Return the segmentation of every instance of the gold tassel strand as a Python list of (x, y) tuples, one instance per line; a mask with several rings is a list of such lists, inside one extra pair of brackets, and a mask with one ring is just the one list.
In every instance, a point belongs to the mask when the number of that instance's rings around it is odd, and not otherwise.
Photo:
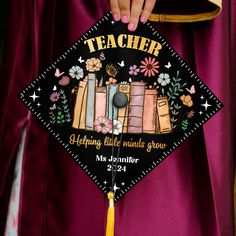
[(106, 232), (106, 236), (114, 236), (115, 220), (115, 213), (114, 200), (114, 196), (115, 196), (113, 192), (109, 192), (107, 196), (108, 196), (109, 204), (108, 210), (107, 213), (107, 217)]

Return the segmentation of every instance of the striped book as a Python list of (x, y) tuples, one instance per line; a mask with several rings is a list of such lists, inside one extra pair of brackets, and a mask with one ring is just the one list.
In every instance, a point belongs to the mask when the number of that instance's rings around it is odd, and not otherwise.
[(96, 78), (94, 73), (89, 73), (88, 76), (88, 86), (87, 101), (86, 114), (85, 125), (85, 129), (88, 130), (93, 130), (95, 114), (95, 99), (96, 87)]
[(105, 117), (106, 115), (106, 87), (97, 87), (96, 90), (96, 94), (95, 111), (95, 119), (101, 116), (101, 117)]
[(158, 97), (157, 100), (157, 112), (156, 133), (168, 133), (172, 131), (171, 120), (169, 110), (168, 98), (166, 97)]
[(74, 113), (72, 127), (78, 129), (78, 128), (83, 129), (85, 128), (85, 115), (87, 99), (87, 82), (83, 81), (80, 81), (78, 87), (77, 95), (76, 97), (76, 101), (74, 109)]
[[(106, 117), (112, 120), (112, 118), (115, 120), (117, 120), (117, 114), (118, 110), (117, 107), (113, 106), (113, 97), (118, 91), (118, 84), (110, 84), (108, 85), (107, 86), (106, 106)], [(112, 114), (113, 111), (113, 116)]]
[(145, 89), (144, 103), (143, 114), (143, 133), (149, 133), (154, 134), (156, 131), (156, 120), (157, 102), (157, 90), (155, 89)]
[[(128, 108), (124, 107), (123, 108), (119, 108), (118, 111), (118, 122), (119, 120), (121, 124), (125, 124), (123, 126), (123, 133), (127, 133), (128, 127)], [(130, 91), (130, 85), (128, 84), (120, 84), (119, 87), (119, 92), (122, 92), (126, 94), (128, 98), (128, 102), (129, 101)]]
[(128, 133), (142, 133), (143, 127), (143, 112), (144, 98), (144, 94), (145, 86), (144, 82), (133, 82), (131, 83), (130, 92), (130, 98), (129, 109), (128, 128)]

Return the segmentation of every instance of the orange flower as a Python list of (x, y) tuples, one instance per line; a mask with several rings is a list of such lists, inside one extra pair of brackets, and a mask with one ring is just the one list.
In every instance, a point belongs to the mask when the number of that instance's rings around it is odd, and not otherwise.
[(106, 85), (113, 84), (114, 84), (118, 81), (114, 78), (110, 77), (108, 82), (107, 80), (105, 83)]
[(190, 95), (185, 96), (187, 95), (182, 95), (180, 98), (180, 99), (183, 103), (185, 105), (189, 107), (191, 107), (193, 104), (193, 102)]
[(100, 59), (95, 58), (93, 57), (94, 58), (90, 58), (86, 60), (86, 69), (91, 72), (99, 71), (101, 69), (102, 65)]

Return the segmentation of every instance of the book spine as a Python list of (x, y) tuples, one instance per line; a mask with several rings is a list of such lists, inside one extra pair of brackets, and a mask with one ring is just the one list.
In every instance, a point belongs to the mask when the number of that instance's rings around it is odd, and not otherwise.
[(75, 103), (73, 119), (72, 127), (78, 129), (80, 126), (80, 122), (82, 114), (84, 103), (86, 108), (86, 101), (87, 95), (86, 97), (87, 86), (87, 82), (83, 81), (80, 81), (79, 84), (76, 99), (76, 103)]
[(159, 133), (170, 133), (172, 130), (170, 115), (169, 109), (168, 98), (166, 97), (158, 97), (157, 100), (157, 119), (156, 128), (157, 126), (156, 132)]
[(94, 73), (89, 73), (88, 76), (88, 86), (87, 101), (86, 114), (85, 129), (88, 130), (93, 130), (95, 113), (95, 96), (96, 82), (96, 78)]
[[(123, 123), (123, 133), (127, 133), (128, 127), (128, 109), (125, 107), (121, 108), (119, 108), (118, 111), (118, 122), (119, 120), (122, 125)], [(128, 98), (128, 105), (129, 103), (130, 89), (130, 85), (128, 84), (120, 84), (119, 87), (119, 92), (122, 92), (126, 94)]]
[(79, 125), (79, 129), (85, 129), (86, 113), (87, 102), (88, 86), (86, 86), (84, 92), (84, 94), (82, 102), (82, 107), (80, 120)]
[(144, 103), (143, 116), (143, 133), (149, 133), (154, 134), (156, 131), (156, 122), (157, 100), (157, 90), (155, 89), (145, 89)]
[(95, 119), (99, 117), (105, 117), (106, 115), (106, 87), (98, 87), (96, 90), (96, 97), (95, 114)]
[(128, 128), (128, 133), (142, 133), (143, 127), (142, 128), (143, 122), (143, 113), (144, 97), (144, 93), (145, 87), (144, 82), (133, 82), (131, 83), (130, 92), (130, 98), (129, 109)]
[[(111, 84), (107, 86), (107, 92), (106, 109), (106, 117), (112, 120), (112, 118), (115, 120), (117, 120), (117, 114), (118, 110), (117, 107), (113, 106), (113, 97), (118, 90), (118, 84)], [(113, 116), (112, 114), (113, 111)]]

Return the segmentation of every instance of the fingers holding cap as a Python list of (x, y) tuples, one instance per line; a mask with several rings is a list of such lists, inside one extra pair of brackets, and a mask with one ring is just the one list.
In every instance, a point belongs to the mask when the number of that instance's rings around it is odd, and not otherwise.
[(144, 1), (145, 0), (133, 0), (132, 3), (131, 8), (131, 12), (130, 21), (128, 27), (129, 30), (132, 31), (136, 30), (139, 20), (140, 14), (141, 14)]
[(117, 0), (110, 0), (110, 5), (113, 17), (115, 21), (119, 21), (120, 19), (120, 14), (119, 1)]
[(145, 3), (143, 11), (141, 15), (140, 20), (143, 23), (145, 23), (148, 19), (151, 14), (156, 2), (156, 0), (146, 0)]

